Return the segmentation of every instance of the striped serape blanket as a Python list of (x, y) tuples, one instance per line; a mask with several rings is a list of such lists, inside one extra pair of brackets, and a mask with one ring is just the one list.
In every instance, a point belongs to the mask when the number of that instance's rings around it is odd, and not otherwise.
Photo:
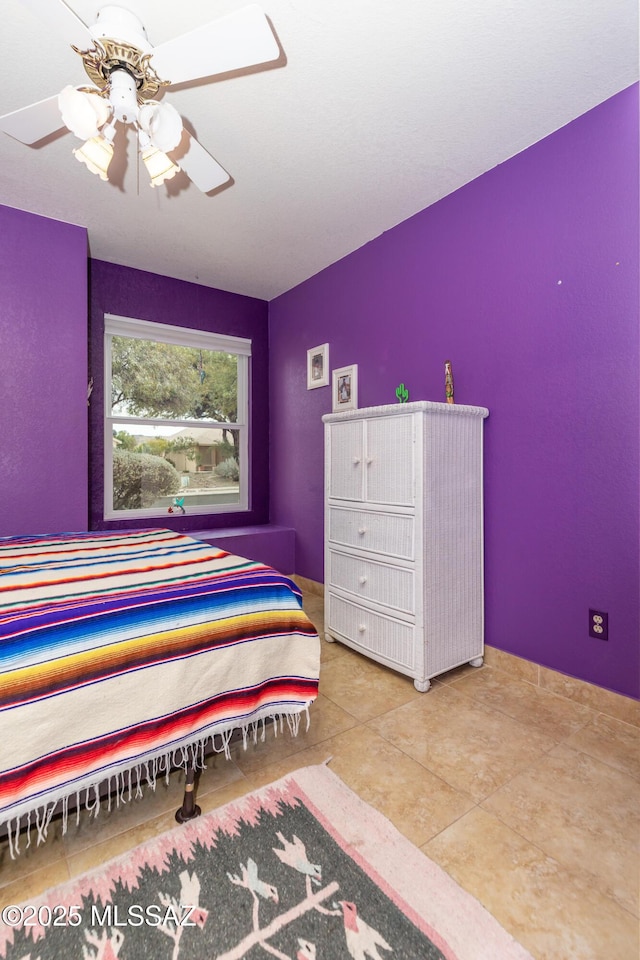
[(18, 850), (19, 829), (27, 824), (41, 842), (54, 812), (61, 811), (65, 831), (69, 806), (79, 804), (81, 790), (85, 806), (96, 813), (106, 784), (121, 802), (140, 793), (140, 781), (151, 783), (177, 765), (203, 766), (205, 749), (212, 744), (227, 753), (232, 730), (241, 728), (245, 738), (263, 733), (267, 719), (282, 727), (284, 719), (293, 733), (317, 694), (319, 670), (319, 637), (301, 608), (301, 596), (296, 584), (270, 567), (232, 555), (179, 533), (163, 529), (0, 538), (0, 834), (7, 833), (12, 857)]

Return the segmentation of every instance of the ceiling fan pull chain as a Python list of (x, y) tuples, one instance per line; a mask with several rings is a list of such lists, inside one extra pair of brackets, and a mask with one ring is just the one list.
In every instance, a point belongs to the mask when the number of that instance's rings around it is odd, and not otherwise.
[(136, 142), (136, 193), (139, 198), (140, 192), (139, 188), (140, 182), (140, 140), (139, 129), (137, 126), (135, 130)]

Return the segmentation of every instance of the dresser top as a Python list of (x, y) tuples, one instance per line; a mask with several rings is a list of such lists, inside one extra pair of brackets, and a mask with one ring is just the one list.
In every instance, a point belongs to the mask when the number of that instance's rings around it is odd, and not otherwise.
[(415, 413), (441, 414), (447, 416), (466, 416), (486, 418), (489, 414), (489, 410), (485, 407), (429, 401), (413, 401), (405, 403), (394, 403), (322, 415), (322, 421), (326, 423), (337, 422), (352, 419), (392, 416)]

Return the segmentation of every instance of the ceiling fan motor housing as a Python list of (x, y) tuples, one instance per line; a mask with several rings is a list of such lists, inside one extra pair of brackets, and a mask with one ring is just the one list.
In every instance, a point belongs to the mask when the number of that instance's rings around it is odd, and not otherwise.
[(140, 21), (133, 13), (119, 6), (111, 5), (102, 8), (98, 13), (96, 23), (90, 27), (90, 33), (97, 40), (104, 38), (121, 41), (135, 47), (143, 53), (150, 53), (152, 49), (144, 27)]

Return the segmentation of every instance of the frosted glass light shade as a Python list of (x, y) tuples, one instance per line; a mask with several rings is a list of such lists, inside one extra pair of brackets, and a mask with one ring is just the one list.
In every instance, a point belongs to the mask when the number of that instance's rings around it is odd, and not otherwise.
[(139, 107), (138, 120), (140, 126), (148, 135), (153, 145), (165, 153), (175, 148), (180, 142), (183, 130), (182, 118), (176, 109), (169, 103), (159, 103), (151, 101)]
[(111, 114), (111, 105), (97, 93), (82, 91), (68, 85), (58, 94), (58, 105), (64, 123), (70, 131), (84, 141), (98, 136), (99, 130), (108, 120)]
[(106, 181), (108, 178), (107, 172), (114, 152), (113, 144), (103, 136), (99, 135), (88, 140), (80, 147), (73, 151), (75, 156), (80, 162), (84, 162), (89, 170), (93, 173), (98, 175), (101, 179)]
[(171, 179), (179, 171), (180, 167), (173, 162), (167, 155), (153, 146), (149, 145), (142, 150), (141, 155), (151, 181), (151, 186), (157, 186), (161, 184), (166, 180)]

